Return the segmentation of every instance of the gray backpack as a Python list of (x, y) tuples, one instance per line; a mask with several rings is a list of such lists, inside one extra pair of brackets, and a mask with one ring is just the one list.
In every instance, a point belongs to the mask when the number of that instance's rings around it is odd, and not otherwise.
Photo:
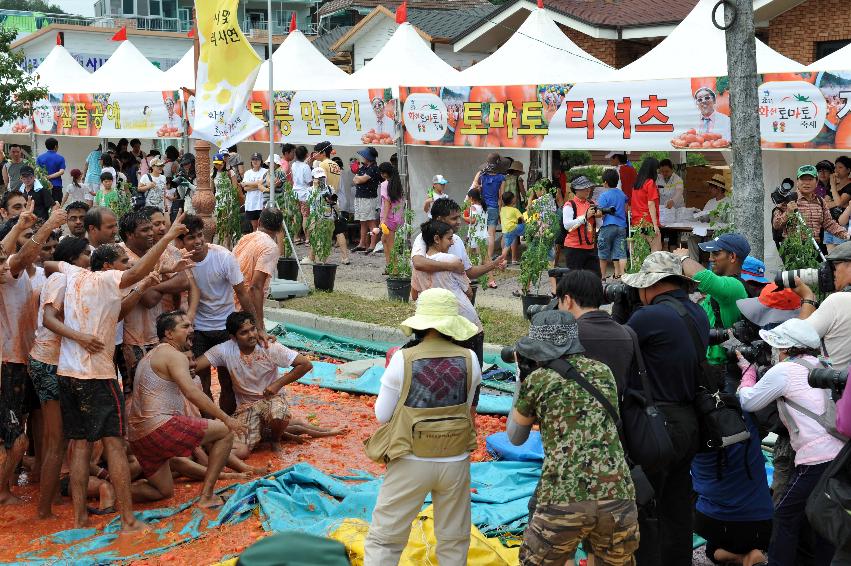
[[(821, 389), (824, 395), (825, 411), (820, 415), (815, 413), (795, 402), (784, 397), (779, 398), (778, 410), (787, 422), (791, 432), (798, 432), (795, 422), (791, 417), (788, 411), (787, 405), (792, 406), (795, 410), (817, 422), (820, 425), (832, 436), (844, 442), (850, 439), (836, 430), (836, 404), (832, 397), (829, 389)], [(807, 371), (820, 367), (803, 360), (795, 359), (788, 359), (787, 361), (794, 363), (807, 369)]]

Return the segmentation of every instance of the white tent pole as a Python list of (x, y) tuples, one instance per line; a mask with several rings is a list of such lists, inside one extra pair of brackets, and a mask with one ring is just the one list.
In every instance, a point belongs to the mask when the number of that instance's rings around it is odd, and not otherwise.
[(268, 118), (269, 140), (269, 178), (270, 189), (269, 204), (271, 208), (276, 208), (275, 195), (275, 188), (274, 135), (274, 106), (273, 83), (273, 52), (272, 29), (272, 0), (267, 0), (267, 6), (268, 14), (267, 18), (268, 62), (268, 96), (269, 103)]

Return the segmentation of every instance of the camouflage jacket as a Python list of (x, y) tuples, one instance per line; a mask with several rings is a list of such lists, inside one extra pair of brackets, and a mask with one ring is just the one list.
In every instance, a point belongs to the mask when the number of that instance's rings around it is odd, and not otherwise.
[[(535, 418), (540, 427), (545, 458), (537, 497), (539, 504), (565, 504), (578, 501), (599, 500), (633, 500), (635, 496), (633, 484), (615, 424), (601, 403), (574, 381), (565, 379), (553, 369), (538, 369), (530, 374), (521, 387), (514, 409), (525, 416)], [(617, 396), (615, 379), (611, 371), (606, 365), (578, 354), (564, 357), (582, 376), (603, 393), (617, 409)]]

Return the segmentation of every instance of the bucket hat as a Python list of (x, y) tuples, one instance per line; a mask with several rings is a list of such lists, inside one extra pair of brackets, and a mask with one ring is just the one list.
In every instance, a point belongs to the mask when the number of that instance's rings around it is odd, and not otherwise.
[(537, 313), (533, 316), (527, 336), (520, 339), (515, 348), (520, 356), (541, 362), (557, 359), (565, 355), (580, 353), (585, 351), (579, 340), (577, 322), (573, 315), (565, 311), (553, 310), (548, 310)]
[(779, 324), (798, 316), (800, 312), (801, 298), (789, 289), (779, 289), (776, 284), (770, 283), (761, 290), (759, 297), (740, 299), (736, 301), (737, 308), (746, 319), (760, 327)]
[(657, 251), (648, 255), (643, 262), (639, 272), (631, 274), (624, 274), (622, 277), (622, 282), (631, 287), (638, 288), (646, 288), (651, 286), (668, 277), (675, 276), (689, 282), (696, 282), (695, 280), (683, 274), (681, 259), (669, 252)]
[(367, 147), (357, 152), (360, 156), (369, 161), (373, 162), (377, 161), (378, 153), (376, 149), (372, 147)]
[(759, 333), (761, 338), (771, 346), (776, 348), (785, 349), (796, 347), (803, 347), (813, 349), (818, 349), (821, 343), (821, 339), (812, 325), (805, 320), (797, 318), (793, 318), (784, 322), (778, 326), (770, 330), (760, 330)]
[(835, 247), (826, 257), (826, 260), (830, 262), (835, 261), (840, 262), (851, 261), (851, 242), (845, 242)]
[(470, 321), (459, 315), (458, 300), (452, 292), (445, 289), (433, 288), (425, 291), (419, 295), (414, 316), (403, 321), (400, 326), (405, 335), (411, 335), (414, 330), (424, 330), (433, 329), (457, 341), (465, 341), (479, 332), (478, 328)]
[(715, 174), (707, 183), (708, 185), (716, 187), (726, 191), (727, 188), (726, 179), (723, 174)]
[(524, 174), (525, 173), (522, 162), (518, 161), (514, 160), (509, 168), (510, 173), (511, 172), (515, 172), (520, 174)]
[(592, 181), (585, 176), (578, 176), (570, 182), (570, 187), (574, 192), (579, 190), (592, 189), (595, 185)]

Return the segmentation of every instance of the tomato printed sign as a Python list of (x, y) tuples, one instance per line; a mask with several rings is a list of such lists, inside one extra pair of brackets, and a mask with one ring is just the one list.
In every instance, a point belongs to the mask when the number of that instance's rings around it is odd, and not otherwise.
[(759, 102), (760, 130), (762, 138), (770, 142), (808, 142), (816, 137), (824, 125), (827, 112), (827, 102), (821, 91), (811, 83), (802, 81), (794, 81), (781, 82), (777, 81), (765, 83), (759, 88)]

